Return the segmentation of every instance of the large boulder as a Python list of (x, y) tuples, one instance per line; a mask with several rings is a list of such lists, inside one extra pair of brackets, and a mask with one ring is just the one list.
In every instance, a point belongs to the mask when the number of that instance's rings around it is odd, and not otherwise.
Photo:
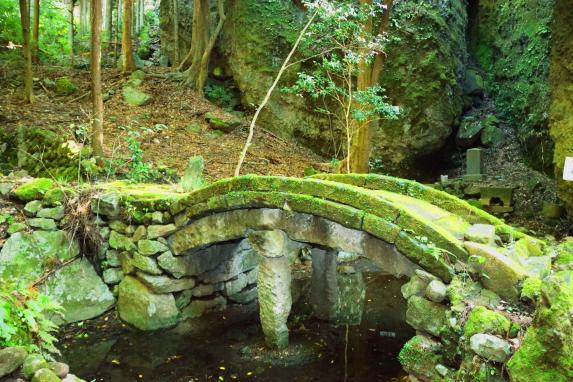
[(510, 360), (507, 365), (512, 382), (563, 382), (573, 380), (573, 335), (573, 289), (557, 277), (552, 277), (545, 280), (541, 293), (540, 305), (536, 311), (533, 323), (528, 329), (519, 348)]
[(93, 318), (102, 314), (111, 308), (115, 304), (115, 299), (106, 285), (97, 274), (91, 264), (85, 257), (74, 261), (58, 270), (51, 276), (47, 280), (40, 290), (50, 297), (64, 308), (64, 313), (63, 322), (70, 323)]
[(0, 350), (0, 378), (1, 378), (11, 373), (21, 366), (24, 362), (28, 354), (24, 347), (15, 346), (17, 347), (8, 347)]
[(12, 235), (4, 244), (0, 252), (0, 279), (12, 279), (22, 283), (29, 283), (35, 281), (55, 263), (66, 261), (79, 254), (79, 248), (78, 244), (75, 240), (71, 240), (68, 234), (63, 231), (36, 231), (32, 233), (18, 232)]
[[(449, 0), (438, 3), (418, 0), (395, 2), (389, 34), (397, 38), (390, 40), (385, 51), (382, 85), (386, 89), (391, 102), (402, 109), (397, 121), (385, 121), (374, 133), (373, 159), (383, 159), (386, 168), (396, 169), (405, 166), (411, 167), (417, 157), (435, 152), (442, 147), (460, 116), (462, 107), (461, 84), (465, 75), (463, 61), (466, 49), (465, 36), (467, 20), (465, 1)], [(222, 67), (225, 73), (232, 76), (241, 92), (243, 105), (259, 105), (303, 26), (303, 9), (297, 2), (285, 1), (262, 2), (254, 0), (239, 0), (228, 3), (227, 18), (220, 37), (218, 50), (221, 54), (213, 57), (216, 65)], [(283, 137), (294, 137), (304, 144), (320, 152), (332, 154), (344, 143), (344, 130), (339, 126), (331, 126), (327, 117), (314, 112), (317, 106), (295, 95), (275, 91), (258, 122)], [(174, 43), (171, 1), (163, 0), (161, 4), (161, 28), (162, 50), (174, 61)], [(181, 52), (187, 52), (190, 44), (191, 9), (189, 5), (179, 3), (179, 43)], [(282, 84), (288, 86), (294, 82), (301, 65), (294, 65), (284, 74)], [(332, 145), (333, 135), (337, 143)]]
[(176, 306), (174, 297), (171, 293), (163, 294), (155, 294), (145, 285), (142, 282), (131, 276), (126, 276), (119, 285), (118, 310), (121, 319), (141, 330), (154, 330), (172, 326), (177, 323), (179, 315), (179, 311)]

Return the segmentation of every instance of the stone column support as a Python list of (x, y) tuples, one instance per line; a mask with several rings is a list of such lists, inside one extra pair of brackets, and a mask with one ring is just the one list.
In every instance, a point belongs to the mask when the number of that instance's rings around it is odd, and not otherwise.
[(333, 312), (337, 303), (339, 292), (338, 293), (337, 270), (337, 250), (326, 251), (318, 248), (312, 248), (312, 268), (311, 291), (311, 304), (314, 316), (322, 320), (330, 321), (333, 317)]
[(254, 251), (261, 257), (257, 281), (260, 310), (260, 318), (267, 346), (281, 351), (288, 346), (288, 331), (287, 322), (291, 309), (292, 302), (291, 291), (291, 271), (285, 248), (288, 239), (285, 232), (278, 230), (270, 231), (256, 231), (249, 234), (248, 238)]

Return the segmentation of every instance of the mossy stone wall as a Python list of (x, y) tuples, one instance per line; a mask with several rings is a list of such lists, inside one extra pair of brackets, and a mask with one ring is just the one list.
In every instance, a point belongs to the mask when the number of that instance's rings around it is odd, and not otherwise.
[(564, 202), (571, 217), (573, 213), (573, 182), (567, 182), (562, 180), (563, 169), (565, 158), (573, 156), (573, 21), (573, 6), (569, 0), (557, 0), (555, 4), (552, 43), (550, 81), (552, 92), (552, 100), (549, 112), (550, 120), (550, 131), (555, 144), (555, 149), (553, 161), (555, 168), (555, 174), (557, 181), (559, 196)]
[(549, 72), (550, 61), (549, 57), (551, 37), (551, 25), (555, 0), (481, 0), (471, 23), (470, 44), (470, 51), (474, 58), (484, 71), (486, 80), (486, 89), (493, 99), (498, 113), (515, 128), (529, 164), (538, 169), (551, 170), (553, 143), (549, 136), (548, 125), (548, 113), (550, 99)]

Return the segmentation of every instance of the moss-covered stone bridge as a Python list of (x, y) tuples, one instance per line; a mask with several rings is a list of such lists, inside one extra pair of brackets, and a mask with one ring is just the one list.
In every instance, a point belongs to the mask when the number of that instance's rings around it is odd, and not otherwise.
[[(343, 175), (326, 174), (305, 178), (249, 175), (221, 180), (188, 193), (178, 192), (175, 186), (110, 184), (100, 186), (101, 191), (92, 202), (92, 209), (107, 220), (110, 230), (107, 234), (108, 243), (102, 252), (110, 267), (103, 272), (107, 284), (118, 284), (118, 309), (121, 317), (134, 326), (148, 330), (171, 326), (181, 319), (200, 316), (206, 310), (223, 308), (228, 303), (247, 303), (258, 297), (262, 324), (269, 343), (276, 347), (285, 347), (288, 336), (286, 325), (291, 303), (290, 291), (292, 258), (304, 248), (317, 248), (328, 253), (321, 258), (337, 259), (329, 254), (341, 252), (368, 259), (385, 271), (394, 275), (411, 277), (421, 272), (444, 283), (450, 283), (457, 273), (472, 264), (484, 275), (483, 283), (505, 299), (517, 301), (522, 281), (531, 274), (527, 266), (528, 251), (544, 251), (544, 243), (523, 234), (497, 218), (451, 195), (409, 180), (377, 175)], [(312, 271), (325, 272), (317, 267)]]

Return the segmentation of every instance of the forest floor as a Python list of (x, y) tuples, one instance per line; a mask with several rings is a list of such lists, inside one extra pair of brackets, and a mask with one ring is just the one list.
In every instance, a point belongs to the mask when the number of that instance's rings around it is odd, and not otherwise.
[[(140, 89), (154, 97), (150, 104), (139, 107), (128, 106), (124, 101), (121, 92), (124, 83), (129, 79), (114, 69), (104, 69), (103, 74), (103, 91), (107, 96), (104, 105), (104, 136), (106, 156), (125, 168), (131, 159), (128, 143), (129, 132), (137, 132), (143, 155), (143, 161), (173, 169), (179, 176), (183, 175), (190, 156), (202, 155), (205, 161), (205, 176), (209, 181), (232, 176), (248, 133), (249, 115), (245, 117), (241, 125), (231, 132), (221, 135), (211, 130), (204, 116), (208, 111), (219, 115), (225, 113), (221, 108), (205, 99), (193, 90), (181, 86), (178, 81), (163, 77), (169, 69), (153, 67), (145, 69), (147, 76)], [(35, 104), (27, 105), (21, 98), (20, 68), (0, 68), (0, 126), (14, 133), (19, 126), (49, 129), (65, 135), (66, 139), (82, 142), (90, 129), (91, 103), (89, 95), (90, 71), (54, 66), (43, 66), (34, 70)], [(550, 234), (560, 237), (572, 234), (568, 220), (545, 220), (540, 213), (544, 201), (556, 200), (555, 183), (551, 177), (530, 168), (525, 164), (515, 133), (511, 127), (502, 125), (505, 137), (504, 144), (499, 147), (484, 149), (485, 172), (491, 178), (497, 178), (503, 183), (515, 187), (515, 212), (504, 217), (511, 223), (522, 226), (537, 234)], [(325, 158), (294, 142), (283, 139), (261, 127), (257, 127), (253, 143), (249, 150), (242, 172), (265, 175), (303, 176), (306, 168), (311, 167), (324, 171), (332, 170)], [(68, 96), (56, 96), (46, 83), (64, 76), (70, 77), (79, 89), (73, 94)], [(453, 155), (454, 162), (462, 164), (447, 172), (453, 179), (464, 174), (465, 150)]]
[[(123, 100), (121, 92), (122, 86), (129, 78), (122, 76), (116, 69), (104, 69), (103, 74), (103, 93), (109, 94), (104, 104), (104, 132), (105, 152), (107, 157), (127, 161), (131, 158), (127, 143), (128, 131), (138, 131), (144, 161), (172, 168), (181, 176), (184, 172), (189, 158), (199, 154), (205, 159), (205, 176), (211, 180), (232, 176), (235, 167), (247, 136), (249, 120), (245, 119), (239, 127), (228, 134), (218, 135), (213, 133), (203, 116), (208, 112), (224, 113), (219, 107), (201, 97), (193, 90), (180, 86), (178, 81), (161, 78), (161, 74), (169, 70), (160, 68), (146, 68), (147, 76), (140, 89), (154, 97), (150, 104), (139, 107), (128, 106)], [(12, 70), (0, 70), (0, 126), (14, 130), (19, 126), (39, 127), (55, 131), (81, 143), (82, 138), (88, 130), (91, 116), (90, 85), (90, 71), (46, 66), (35, 69), (34, 78), (35, 103), (29, 106), (21, 100), (21, 82)], [(320, 167), (325, 160), (311, 151), (261, 128), (257, 128), (252, 145), (249, 150), (242, 172), (269, 175), (303, 176), (305, 167)], [(45, 83), (64, 76), (70, 77), (79, 90), (69, 96), (56, 96)]]

